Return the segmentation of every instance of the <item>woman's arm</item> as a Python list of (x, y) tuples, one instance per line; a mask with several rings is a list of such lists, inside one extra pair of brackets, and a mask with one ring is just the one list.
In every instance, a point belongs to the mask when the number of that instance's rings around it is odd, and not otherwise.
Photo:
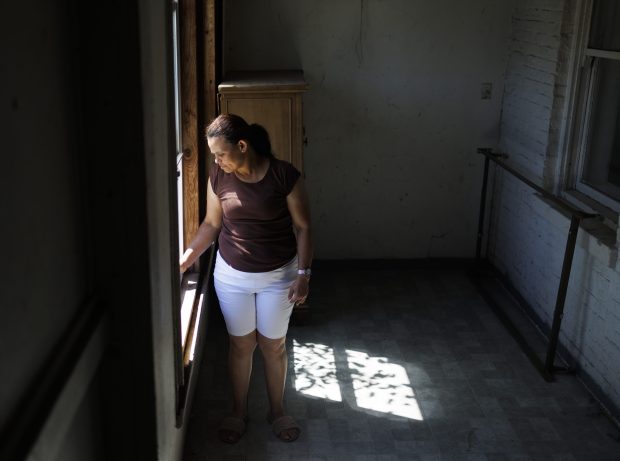
[(207, 186), (207, 212), (206, 216), (188, 247), (180, 259), (180, 269), (181, 273), (185, 272), (215, 240), (219, 234), (222, 224), (222, 209), (219, 199), (213, 190), (209, 178)]
[[(313, 248), (311, 230), (311, 222), (309, 200), (302, 178), (299, 178), (292, 190), (287, 197), (287, 205), (292, 218), (294, 227), (296, 231), (297, 245), (298, 267), (300, 269), (310, 268), (313, 256)], [(309, 276), (302, 275), (298, 275), (289, 292), (289, 300), (296, 303), (303, 303), (308, 295), (309, 289)]]

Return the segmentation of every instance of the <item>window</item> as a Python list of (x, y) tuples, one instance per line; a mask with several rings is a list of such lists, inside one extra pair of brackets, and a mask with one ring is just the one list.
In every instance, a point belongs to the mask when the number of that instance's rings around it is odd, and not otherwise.
[(182, 162), (183, 156), (182, 152), (181, 107), (181, 91), (180, 82), (181, 78), (180, 71), (180, 48), (179, 25), (179, 5), (177, 1), (173, 1), (172, 6), (172, 12), (173, 16), (172, 21), (173, 61), (174, 104), (175, 118), (176, 160), (177, 190), (178, 230), (178, 243), (179, 255), (183, 255), (184, 249), (183, 238), (184, 234), (183, 217), (183, 174)]
[[(199, 127), (204, 125), (205, 116), (212, 118), (215, 114), (216, 62), (216, 41), (221, 5), (221, 0), (206, 0), (202, 2), (171, 0), (170, 45), (174, 103), (175, 159), (168, 159), (176, 164), (174, 171), (176, 178), (168, 178), (176, 183), (177, 200), (176, 204), (178, 221), (172, 233), (179, 238), (174, 243), (180, 256), (198, 228), (200, 219), (200, 206), (204, 207), (204, 190), (207, 173), (204, 163), (205, 154)], [(206, 329), (204, 326), (209, 275), (213, 261), (213, 251), (207, 251), (201, 261), (188, 269), (178, 280), (179, 303), (172, 306), (172, 322), (176, 379), (177, 427), (181, 426), (186, 416), (187, 403), (197, 379), (196, 364), (200, 362), (201, 346)], [(179, 275), (177, 258), (173, 270)]]
[(574, 121), (573, 151), (574, 155), (571, 174), (573, 188), (616, 212), (620, 210), (620, 0), (592, 0), (587, 6), (587, 23), (583, 29), (579, 61), (581, 65), (577, 90), (578, 103), (576, 117)]
[[(184, 142), (192, 142), (187, 135), (187, 120), (183, 119), (183, 110), (187, 104), (184, 100), (184, 94), (187, 94), (187, 89), (183, 89), (183, 71), (181, 64), (184, 56), (182, 46), (195, 46), (194, 43), (183, 42), (184, 38), (181, 34), (182, 20), (182, 8), (177, 0), (172, 1), (172, 40), (174, 112), (176, 149), (176, 156), (175, 161), (176, 167), (178, 246), (179, 255), (184, 254), (187, 237), (187, 228), (186, 203), (196, 201), (196, 197), (189, 197), (187, 182), (198, 179), (184, 173), (184, 162), (188, 161), (184, 155)], [(179, 312), (175, 312), (175, 318), (180, 326), (180, 344), (177, 352), (182, 358), (182, 366), (187, 367), (193, 359), (193, 352), (195, 347), (197, 331), (194, 329), (201, 309), (196, 302), (199, 274), (191, 268), (179, 279), (181, 284), (180, 289), (180, 303)], [(185, 378), (185, 371), (178, 370), (182, 383)], [(186, 10), (193, 15), (194, 11), (184, 4)], [(186, 62), (187, 67), (192, 67)]]

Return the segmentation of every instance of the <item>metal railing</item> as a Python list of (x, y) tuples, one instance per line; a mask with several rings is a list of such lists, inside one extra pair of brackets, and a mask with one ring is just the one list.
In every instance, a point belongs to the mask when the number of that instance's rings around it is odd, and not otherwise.
[[(525, 351), (547, 381), (551, 381), (555, 371), (565, 370), (565, 368), (555, 366), (555, 359), (568, 286), (578, 231), (582, 219), (598, 217), (598, 214), (588, 213), (576, 208), (566, 201), (537, 184), (509, 165), (504, 161), (509, 155), (495, 152), (491, 149), (485, 148), (480, 148), (476, 151), (485, 156), (483, 180), (480, 203), (480, 210), (476, 254), (476, 261), (481, 264), (482, 258), (482, 247), (488, 179), (489, 163), (493, 162), (533, 189), (553, 204), (569, 214), (571, 219), (558, 289), (545, 361), (543, 365), (532, 349)], [(529, 348), (523, 338), (519, 338), (522, 346)], [(517, 328), (511, 325), (510, 331), (515, 332)]]

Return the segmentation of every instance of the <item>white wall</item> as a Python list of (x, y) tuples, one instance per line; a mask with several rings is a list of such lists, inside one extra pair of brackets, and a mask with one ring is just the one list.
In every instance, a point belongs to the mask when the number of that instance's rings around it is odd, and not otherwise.
[[(521, 0), (514, 14), (511, 47), (502, 115), (500, 149), (510, 154), (510, 161), (525, 169), (539, 181), (552, 186), (557, 180), (557, 172), (562, 161), (561, 134), (566, 111), (565, 103), (576, 2), (569, 0)], [(618, 418), (620, 406), (620, 269), (616, 249), (601, 242), (593, 233), (581, 228), (575, 253), (560, 337), (560, 348), (587, 384)], [(533, 194), (532, 190), (507, 174), (496, 175), (489, 253), (490, 258), (528, 302), (538, 323), (547, 331), (551, 325), (570, 220), (550, 207)]]
[[(473, 257), (483, 160), (476, 154), (476, 147), (496, 144), (511, 11), (514, 1), (419, 1), (343, 0), (335, 2), (308, 0), (230, 0), (225, 3), (225, 66), (226, 70), (302, 68), (311, 87), (304, 99), (305, 125), (309, 144), (305, 150), (306, 181), (311, 196), (317, 258), (382, 258)], [(493, 99), (480, 100), (481, 82), (493, 83)]]

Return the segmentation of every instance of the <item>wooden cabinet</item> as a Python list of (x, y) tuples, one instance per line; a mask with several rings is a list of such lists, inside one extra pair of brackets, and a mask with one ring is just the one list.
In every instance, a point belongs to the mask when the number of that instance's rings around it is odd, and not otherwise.
[(302, 70), (291, 70), (289, 71), (239, 71), (229, 73), (224, 81), (218, 86), (219, 95), (220, 113), (229, 113), (241, 116), (249, 123), (257, 123), (265, 127), (269, 134), (273, 152), (276, 157), (289, 161), (303, 173), (303, 148), (304, 138), (302, 114), (302, 95), (308, 88), (308, 84), (304, 81)]

